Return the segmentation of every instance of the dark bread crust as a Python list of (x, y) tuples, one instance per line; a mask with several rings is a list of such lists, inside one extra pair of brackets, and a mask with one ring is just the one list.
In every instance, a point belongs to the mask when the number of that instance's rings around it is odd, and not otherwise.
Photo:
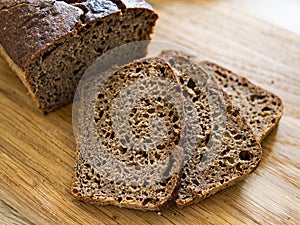
[(16, 5), (7, 9), (0, 11), (0, 22), (0, 43), (14, 62), (24, 71), (25, 71), (33, 57), (43, 50), (46, 50), (48, 46), (65, 35), (69, 33), (75, 32), (80, 22), (80, 18), (83, 14), (82, 10), (76, 7), (69, 5), (64, 2), (57, 2), (47, 1), (43, 2), (39, 1), (33, 1), (29, 4), (25, 3)]
[(54, 2), (54, 0), (1, 0), (0, 5), (0, 10), (5, 9), (7, 9), (13, 7), (17, 5), (24, 4), (33, 4), (40, 3), (38, 4), (45, 2), (46, 4), (50, 2)]
[(153, 10), (152, 6), (144, 0), (110, 0), (113, 2), (118, 5), (119, 8), (123, 10), (124, 10), (132, 8), (147, 8), (151, 10)]
[[(78, 82), (84, 71), (98, 56), (111, 49), (120, 45), (133, 41), (150, 40), (158, 15), (145, 4), (137, 7), (128, 8), (119, 8), (116, 4), (109, 0), (62, 1), (20, 0), (18, 1), (5, 1), (0, 3), (0, 25), (0, 42), (1, 54), (20, 78), (38, 106), (45, 113), (50, 112), (59, 108), (71, 102)], [(51, 62), (51, 65), (45, 65), (47, 57), (58, 53), (62, 57), (59, 62)], [(95, 40), (101, 43), (107, 39), (107, 43), (102, 44), (97, 48), (95, 45)], [(132, 28), (126, 30), (124, 26), (128, 26), (129, 20), (132, 20)], [(63, 45), (67, 50), (66, 56), (61, 52), (64, 52)], [(119, 28), (120, 33), (116, 34)], [(61, 66), (55, 68), (55, 65)]]
[[(5, 22), (0, 24), (0, 43), (12, 59), (22, 70), (26, 69), (33, 56), (40, 54), (41, 51), (45, 51), (50, 46), (54, 44), (59, 39), (66, 35), (70, 35), (86, 25), (82, 22), (96, 22), (92, 20), (112, 14), (120, 12), (119, 7), (123, 10), (135, 10), (136, 8), (153, 11), (151, 6), (146, 1), (129, 1), (130, 5), (121, 1), (115, 1), (118, 5), (118, 7), (108, 0), (106, 1), (91, 1), (87, 0), (77, 1), (58, 1), (48, 0), (44, 1), (38, 0), (15, 0), (0, 3), (0, 8), (4, 9), (0, 13), (0, 20)], [(75, 4), (68, 4), (64, 2), (77, 3)], [(84, 19), (87, 15), (88, 13), (88, 20)], [(83, 6), (86, 10), (81, 10)]]

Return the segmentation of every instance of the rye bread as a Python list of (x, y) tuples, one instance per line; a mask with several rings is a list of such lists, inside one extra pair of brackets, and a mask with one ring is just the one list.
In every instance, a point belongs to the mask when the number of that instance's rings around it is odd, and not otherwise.
[[(196, 203), (205, 198), (229, 186), (234, 184), (239, 180), (243, 179), (257, 168), (261, 160), (262, 152), (261, 146), (245, 119), (239, 114), (239, 110), (233, 106), (227, 95), (214, 83), (210, 80), (208, 75), (204, 69), (196, 63), (192, 62), (189, 58), (180, 56), (172, 51), (165, 51), (160, 56), (168, 61), (177, 72), (176, 74), (183, 90), (187, 93), (198, 113), (199, 124), (201, 128), (199, 131), (198, 142), (194, 149), (190, 158), (184, 162), (183, 173), (181, 180), (181, 186), (175, 203), (180, 207), (184, 207)], [(186, 136), (187, 143), (184, 148), (189, 147), (189, 140)]]
[[(45, 113), (50, 112), (72, 102), (76, 87), (83, 73), (97, 57), (115, 47), (131, 42), (145, 40), (150, 40), (154, 25), (158, 17), (149, 4), (142, 0), (123, 1), (119, 0), (73, 0), (60, 1), (48, 0), (19, 0), (9, 1), (5, 0), (0, 2), (0, 53), (10, 66), (18, 75), (40, 109)], [(140, 52), (136, 52), (134, 59), (145, 56), (146, 46)]]
[[(240, 114), (245, 117), (248, 123), (259, 141), (262, 142), (265, 137), (275, 128), (283, 114), (283, 102), (278, 96), (273, 93), (254, 84), (246, 78), (212, 62), (207, 61), (199, 62), (199, 66), (203, 67), (209, 76), (209, 78), (227, 93), (234, 106), (240, 108)], [(169, 54), (176, 56), (181, 56), (189, 59), (195, 62), (196, 61), (195, 56), (190, 55), (180, 51), (169, 51)]]
[[(142, 210), (158, 210), (174, 202), (179, 188), (183, 159), (183, 153), (180, 142), (183, 123), (178, 119), (180, 110), (174, 106), (178, 98), (176, 96), (182, 94), (173, 70), (164, 60), (156, 58), (138, 60), (126, 65), (105, 72), (98, 76), (92, 76), (85, 80), (79, 85), (78, 125), (77, 148), (77, 164), (75, 174), (75, 181), (72, 188), (72, 193), (81, 200), (100, 205), (111, 205)], [(166, 126), (167, 136), (161, 134), (160, 122), (164, 123), (168, 121), (172, 123)], [(174, 87), (164, 91), (165, 82), (171, 82)], [(166, 102), (161, 96), (173, 95)], [(156, 140), (155, 144), (150, 142)], [(173, 100), (174, 104), (170, 104)], [(151, 126), (154, 122), (155, 126)]]
[(199, 64), (203, 66), (210, 75), (213, 76), (218, 85), (228, 94), (231, 101), (235, 106), (239, 107), (241, 113), (246, 119), (248, 123), (251, 127), (254, 133), (260, 142), (269, 134), (278, 123), (283, 113), (283, 105), (282, 101), (279, 97), (272, 93), (254, 84), (246, 78), (237, 74), (214, 63), (206, 61)]

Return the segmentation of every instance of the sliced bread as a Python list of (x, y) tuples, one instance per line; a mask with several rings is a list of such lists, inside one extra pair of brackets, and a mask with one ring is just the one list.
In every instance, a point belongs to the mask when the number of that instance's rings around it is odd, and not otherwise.
[(246, 119), (259, 141), (262, 141), (272, 130), (278, 123), (283, 113), (283, 105), (282, 101), (279, 97), (272, 93), (254, 84), (244, 77), (237, 74), (214, 63), (210, 62), (201, 62), (200, 65), (204, 67), (209, 74), (214, 77), (219, 86), (228, 94), (231, 101), (234, 105), (239, 107), (241, 113)]
[[(197, 144), (193, 150), (190, 158), (184, 162), (183, 173), (181, 181), (181, 186), (175, 203), (180, 207), (184, 207), (197, 202), (231, 185), (244, 178), (256, 169), (261, 159), (262, 151), (261, 146), (245, 119), (239, 114), (239, 110), (233, 106), (228, 97), (215, 83), (211, 82), (207, 74), (203, 68), (196, 63), (192, 62), (189, 58), (180, 56), (172, 51), (164, 51), (160, 56), (168, 61), (177, 72), (176, 74), (183, 90), (188, 93), (187, 97), (193, 102), (193, 107), (197, 110), (199, 123), (200, 127)], [(184, 148), (189, 147), (189, 137), (185, 137), (186, 144), (183, 144)]]
[[(283, 114), (283, 104), (281, 99), (277, 95), (254, 84), (246, 78), (216, 64), (208, 61), (198, 63), (208, 74), (210, 79), (216, 83), (228, 94), (229, 98), (235, 107), (238, 107), (242, 116), (244, 116), (255, 134), (260, 143), (269, 134), (278, 123)], [(190, 55), (180, 51), (169, 51), (169, 55), (185, 57), (196, 62), (195, 56)]]
[(138, 60), (126, 65), (103, 73), (97, 76), (91, 76), (80, 84), (79, 91), (78, 123), (77, 148), (77, 163), (72, 193), (77, 197), (82, 200), (101, 205), (112, 205), (143, 210), (158, 210), (172, 203), (176, 197), (180, 183), (183, 159), (183, 152), (180, 146), (183, 124), (179, 118), (181, 102), (177, 102), (181, 91), (172, 68), (164, 60), (156, 58)]

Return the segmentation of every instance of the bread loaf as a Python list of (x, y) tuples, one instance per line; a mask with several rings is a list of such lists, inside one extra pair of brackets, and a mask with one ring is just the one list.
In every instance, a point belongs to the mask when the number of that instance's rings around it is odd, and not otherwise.
[[(105, 52), (117, 46), (130, 42), (144, 40), (149, 40), (158, 16), (144, 0), (112, 0), (78, 0), (60, 1), (48, 0), (44, 1), (38, 0), (23, 0), (7, 1), (0, 1), (0, 51), (2, 56), (19, 76), (40, 109), (46, 113), (57, 109), (71, 102), (77, 85), (83, 73), (96, 58)], [(136, 53), (135, 57), (145, 56), (146, 46)]]
[[(179, 188), (183, 159), (183, 153), (180, 143), (183, 126), (179, 116), (180, 110), (174, 106), (180, 106), (177, 96), (182, 94), (173, 70), (165, 61), (157, 58), (140, 59), (129, 64), (86, 79), (79, 86), (78, 126), (77, 147), (77, 163), (75, 175), (75, 181), (71, 192), (78, 198), (95, 204), (104, 205), (110, 204), (118, 206), (143, 210), (158, 210), (174, 202)], [(164, 89), (169, 83), (173, 84), (169, 88)]]
[[(198, 122), (201, 129), (198, 130), (198, 142), (191, 152), (192, 154), (188, 161), (185, 161), (181, 183), (176, 203), (180, 207), (184, 207), (197, 202), (229, 186), (234, 184), (239, 180), (243, 179), (257, 168), (261, 160), (262, 152), (261, 146), (244, 118), (239, 114), (239, 110), (233, 106), (228, 97), (216, 84), (210, 81), (209, 77), (203, 68), (186, 57), (180, 56), (177, 52), (169, 51), (164, 51), (160, 56), (168, 61), (176, 70), (176, 74), (183, 90), (187, 93), (198, 113)], [(188, 137), (185, 137), (187, 143), (183, 145), (185, 150), (190, 147)]]

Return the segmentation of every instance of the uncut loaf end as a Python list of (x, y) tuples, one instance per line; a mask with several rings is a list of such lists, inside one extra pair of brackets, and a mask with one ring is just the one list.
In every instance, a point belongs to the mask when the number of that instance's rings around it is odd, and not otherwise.
[[(48, 0), (44, 1), (36, 0), (22, 0), (8, 1), (4, 0), (0, 4), (0, 49), (0, 54), (20, 78), (33, 98), (39, 108), (45, 113), (53, 111), (67, 104), (72, 102), (77, 85), (84, 72), (96, 58), (109, 50), (121, 45), (131, 42), (145, 40), (150, 40), (158, 15), (154, 12), (149, 4), (140, 0), (110, 0), (74, 0), (58, 1)], [(138, 58), (145, 55), (147, 44), (143, 45), (133, 58)]]

